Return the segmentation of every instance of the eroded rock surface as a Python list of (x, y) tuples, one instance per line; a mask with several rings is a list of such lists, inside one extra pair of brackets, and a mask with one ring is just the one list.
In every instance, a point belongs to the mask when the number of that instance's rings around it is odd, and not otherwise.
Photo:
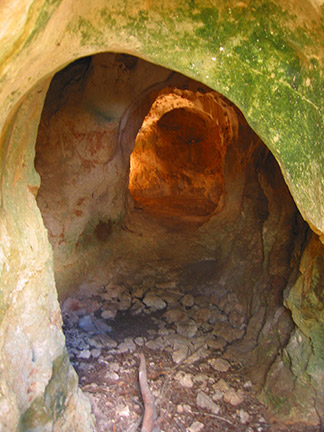
[[(0, 33), (1, 223), (0, 237), (1, 317), (1, 422), (8, 431), (21, 427), (66, 430), (91, 430), (91, 420), (86, 403), (77, 389), (77, 381), (65, 353), (53, 274), (52, 254), (35, 200), (39, 186), (39, 179), (33, 165), (35, 143), (41, 110), (50, 79), (55, 72), (76, 59), (104, 51), (127, 52), (182, 72), (210, 86), (235, 101), (278, 160), (286, 181), (303, 216), (318, 235), (323, 237), (323, 78), (323, 8), (320, 1), (268, 2), (219, 1), (216, 9), (202, 2), (131, 2), (81, 2), (76, 9), (69, 0), (54, 2), (25, 0), (2, 2), (0, 9), (1, 29)], [(249, 321), (243, 343), (236, 355), (250, 353), (256, 363), (271, 368), (267, 378), (266, 398), (272, 407), (278, 409), (278, 419), (317, 421), (322, 416), (323, 334), (321, 287), (323, 283), (322, 260), (323, 252), (317, 237), (308, 242), (299, 234), (303, 229), (287, 206), (281, 211), (279, 203), (287, 200), (288, 194), (277, 187), (277, 175), (256, 170), (256, 176), (243, 176), (231, 148), (224, 174), (225, 211), (210, 221), (210, 227), (217, 228), (213, 237), (207, 229), (204, 253), (195, 242), (196, 253), (184, 261), (191, 279), (210, 277), (220, 269), (230, 268), (219, 280), (219, 286), (235, 292)], [(87, 191), (84, 204), (78, 200), (66, 202), (62, 188), (58, 190), (67, 211), (63, 216), (71, 236), (62, 237), (62, 221), (55, 218), (55, 205), (53, 209), (53, 239), (57, 235), (61, 253), (64, 249), (66, 261), (55, 258), (56, 271), (66, 264), (89, 270), (98, 257), (79, 256), (81, 263), (76, 261), (75, 242), (82, 231), (81, 247), (83, 251), (109, 239), (115, 226), (92, 206), (89, 189), (82, 182), (82, 176), (60, 171), (61, 166), (54, 164), (56, 171)], [(75, 109), (76, 117), (95, 132), (86, 136), (81, 123), (69, 131), (62, 129), (63, 140), (55, 138), (65, 151), (65, 138), (78, 137), (83, 145), (79, 157), (80, 166), (89, 174), (110, 175), (95, 155), (109, 162), (116, 149), (100, 147), (113, 136), (109, 123), (117, 122), (129, 93), (109, 98), (110, 107), (98, 108), (91, 99), (84, 98), (85, 111)], [(159, 258), (169, 256), (163, 248), (148, 242), (140, 243), (139, 257), (150, 251), (156, 268)], [(131, 142), (141, 124), (134, 122), (133, 128), (121, 122), (121, 134), (125, 142)], [(108, 202), (113, 198), (102, 190), (100, 181), (87, 178), (84, 182), (98, 189), (98, 196)], [(125, 197), (121, 189), (115, 207), (108, 209), (118, 221)], [(67, 271), (61, 279), (56, 272), (57, 286), (74, 286), (76, 271), (69, 280)], [(150, 105), (130, 106), (131, 113), (143, 111), (137, 118), (144, 118)], [(297, 328), (292, 332), (292, 322), (282, 304), (282, 293), (285, 288), (285, 306), (291, 310)], [(245, 155), (262, 165), (265, 155), (260, 158), (251, 153), (253, 146), (246, 149)], [(300, 252), (306, 246), (299, 274), (286, 268), (297, 269)], [(98, 253), (105, 263), (110, 258), (110, 248)], [(237, 180), (234, 195), (227, 194), (235, 182), (226, 182), (229, 178)], [(201, 430), (201, 422), (193, 421), (189, 430)], [(84, 226), (85, 219), (93, 213), (94, 217), (89, 226)], [(127, 408), (120, 406), (120, 416), (128, 416)], [(126, 311), (130, 299), (125, 297), (121, 302)], [(128, 59), (126, 70), (132, 69), (134, 60)], [(243, 262), (244, 253), (249, 256), (250, 266)], [(230, 325), (237, 322), (236, 311), (230, 320)], [(106, 211), (105, 203), (96, 203), (100, 209)], [(239, 418), (246, 421), (246, 415), (240, 410)], [(178, 250), (176, 240), (168, 246)], [(180, 410), (191, 412), (185, 404)], [(95, 99), (101, 99), (98, 87)], [(293, 391), (295, 398), (286, 399)], [(241, 183), (245, 194), (239, 193)], [(119, 173), (119, 167), (109, 165)], [(120, 165), (127, 165), (127, 157)]]

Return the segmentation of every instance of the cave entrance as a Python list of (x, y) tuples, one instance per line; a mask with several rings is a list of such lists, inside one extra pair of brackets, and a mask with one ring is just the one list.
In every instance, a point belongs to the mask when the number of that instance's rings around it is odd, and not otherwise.
[(51, 84), (44, 107), (37, 140), (35, 166), (41, 177), (41, 185), (37, 199), (53, 249), (55, 277), (64, 320), (64, 329), (71, 360), (79, 374), (82, 388), (91, 398), (99, 430), (127, 430), (141, 417), (140, 399), (136, 381), (139, 352), (144, 351), (148, 361), (150, 379), (164, 426), (170, 430), (199, 430), (193, 427), (239, 431), (248, 424), (269, 430), (263, 407), (256, 400), (255, 393), (278, 353), (287, 342), (293, 328), (291, 317), (283, 305), (283, 292), (298, 265), (306, 228), (287, 189), (276, 161), (257, 135), (251, 130), (241, 112), (224, 97), (189, 78), (130, 56), (109, 53), (78, 60), (56, 75)]

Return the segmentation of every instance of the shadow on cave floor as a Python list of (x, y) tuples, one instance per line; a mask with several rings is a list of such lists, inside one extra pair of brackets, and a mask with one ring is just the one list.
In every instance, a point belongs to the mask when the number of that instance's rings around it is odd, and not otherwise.
[[(125, 256), (125, 262), (119, 258), (114, 260), (115, 270), (114, 277), (107, 278), (106, 282), (99, 282), (95, 275), (90, 284), (85, 282), (76, 295), (65, 300), (62, 309), (67, 346), (71, 360), (80, 378), (80, 386), (90, 399), (97, 424), (97, 431), (132, 432), (140, 430), (143, 408), (138, 381), (139, 355), (144, 352), (147, 364), (149, 384), (155, 397), (159, 423), (161, 431), (225, 431), (264, 432), (268, 431), (297, 432), (314, 432), (319, 430), (300, 425), (286, 426), (273, 425), (268, 422), (265, 407), (257, 400), (256, 390), (246, 374), (243, 364), (228, 354), (230, 348), (244, 336), (247, 322), (242, 306), (234, 292), (216, 284), (213, 270), (216, 264), (212, 259), (188, 263), (188, 256), (170, 266), (162, 248), (154, 241), (164, 233), (166, 246), (169, 250), (169, 260), (172, 252), (177, 256), (179, 250), (192, 250), (198, 234), (194, 229), (188, 237), (188, 230), (175, 232), (142, 210), (135, 210), (128, 221), (127, 228), (111, 243), (117, 257)], [(151, 243), (151, 261), (144, 265), (142, 259)], [(134, 249), (138, 253), (135, 260)], [(126, 248), (130, 251), (127, 257)]]

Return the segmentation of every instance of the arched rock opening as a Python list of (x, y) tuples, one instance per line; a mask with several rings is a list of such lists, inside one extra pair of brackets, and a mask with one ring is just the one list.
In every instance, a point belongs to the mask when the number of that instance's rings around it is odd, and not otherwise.
[(135, 147), (130, 160), (130, 169), (129, 190), (134, 200), (154, 212), (171, 216), (206, 221), (215, 210), (219, 204), (224, 192), (224, 169), (227, 146), (236, 138), (238, 124), (234, 110), (213, 92), (204, 93), (170, 88), (162, 90), (154, 102), (136, 138)]
[[(125, 354), (132, 356), (139, 337), (149, 350), (167, 353), (175, 363), (193, 355), (201, 342), (205, 351), (198, 356), (199, 365), (207, 358), (221, 357), (232, 365), (241, 362), (243, 377), (252, 380), (257, 390), (261, 389), (278, 354), (288, 342), (294, 329), (290, 314), (283, 304), (283, 291), (295, 279), (307, 230), (285, 184), (276, 161), (236, 107), (221, 95), (186, 77), (130, 56), (119, 54), (103, 54), (77, 61), (55, 76), (49, 90), (39, 128), (35, 165), (41, 177), (41, 185), (37, 199), (53, 247), (56, 282), (66, 320), (66, 334), (71, 355), (79, 372), (83, 363), (100, 357), (105, 365), (105, 356)], [(73, 344), (76, 329), (93, 335), (96, 340), (79, 339)], [(168, 345), (166, 338), (174, 333), (180, 337)], [(308, 402), (309, 423), (315, 411)], [(112, 331), (104, 341), (96, 336)], [(137, 322), (142, 320), (146, 327), (141, 329)], [(291, 388), (279, 390), (289, 395)], [(219, 371), (214, 372), (215, 378), (220, 378)], [(190, 346), (182, 341), (190, 339)]]

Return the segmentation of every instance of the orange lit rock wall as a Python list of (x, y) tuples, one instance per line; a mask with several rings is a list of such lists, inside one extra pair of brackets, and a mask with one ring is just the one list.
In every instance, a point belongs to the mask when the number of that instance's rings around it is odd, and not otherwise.
[(218, 205), (224, 190), (224, 164), (227, 147), (237, 139), (238, 119), (234, 109), (214, 92), (198, 92), (169, 88), (160, 92), (144, 121), (135, 143), (135, 148), (131, 156), (129, 189), (134, 199), (143, 203), (147, 206), (168, 209), (171, 213), (205, 215), (212, 213)]

